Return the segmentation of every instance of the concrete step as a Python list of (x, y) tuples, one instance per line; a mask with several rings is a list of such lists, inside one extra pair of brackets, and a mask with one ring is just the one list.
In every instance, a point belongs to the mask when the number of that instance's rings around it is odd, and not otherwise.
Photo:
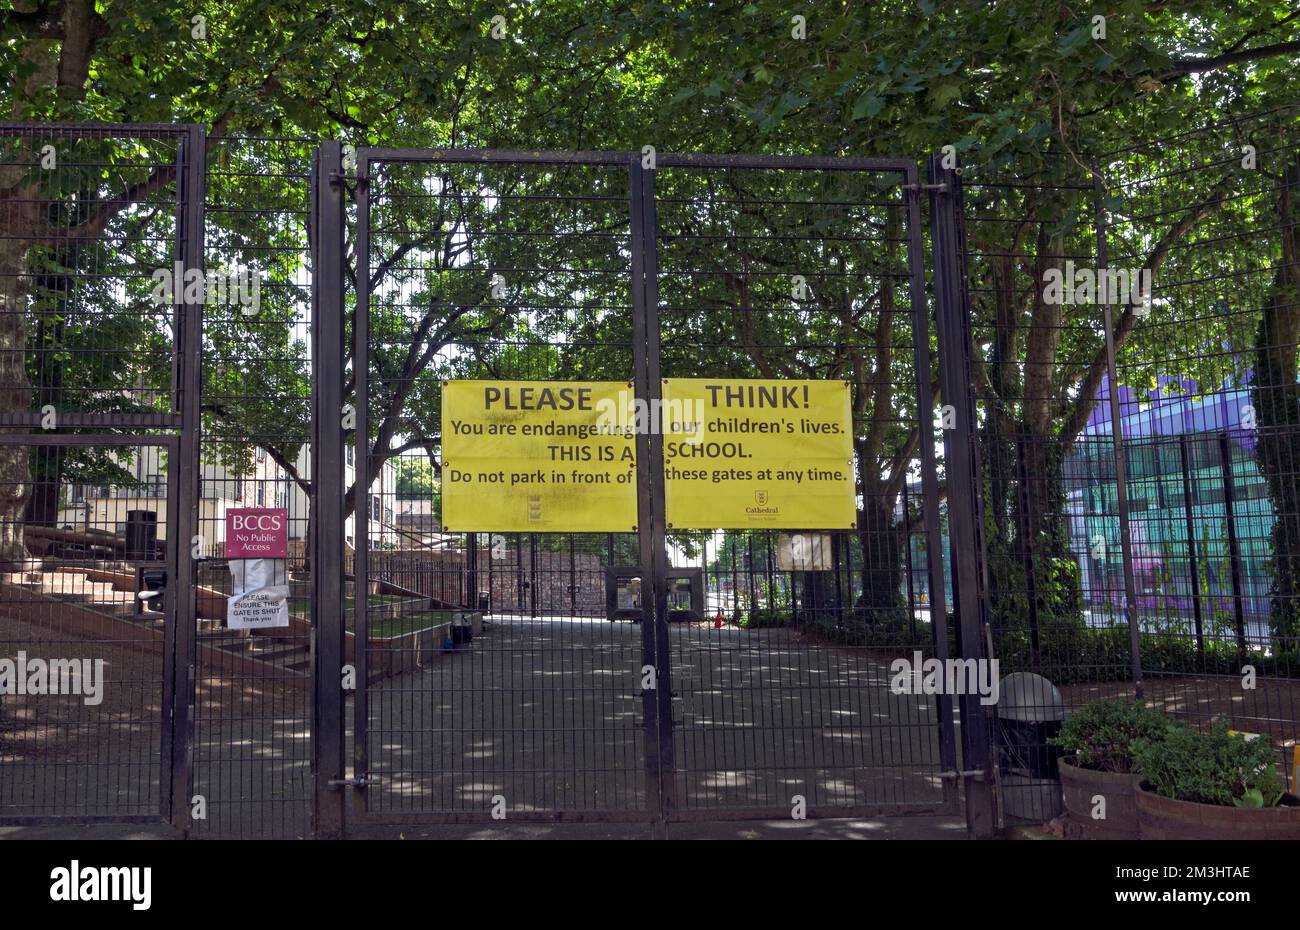
[[(137, 609), (134, 596), (127, 600), (114, 600), (110, 601), (88, 600), (83, 602), (85, 606), (102, 613), (123, 617), (134, 617)], [(161, 621), (161, 614), (152, 615)]]
[(49, 572), (26, 572), (18, 586), (29, 591), (60, 602), (80, 605), (100, 613), (120, 617), (131, 617), (136, 613), (137, 601), (134, 592), (122, 589), (110, 582), (92, 581), (83, 573), (65, 569)]
[(309, 649), (305, 644), (296, 642), (276, 642), (261, 644), (254, 638), (249, 650), (249, 654), (265, 661), (277, 662), (291, 658), (298, 654), (309, 655)]

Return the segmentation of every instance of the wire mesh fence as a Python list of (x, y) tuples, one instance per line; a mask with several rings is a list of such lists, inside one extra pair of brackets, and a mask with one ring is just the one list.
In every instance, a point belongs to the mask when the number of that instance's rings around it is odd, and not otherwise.
[(158, 429), (181, 422), (172, 399), (180, 364), (177, 304), (154, 270), (170, 275), (181, 246), (184, 196), (177, 183), (184, 133), (174, 128), (5, 125), (0, 128), (0, 488), (0, 605), (0, 675), (0, 817), (23, 819), (158, 819), (168, 810), (171, 760), (167, 738), (174, 607), (167, 596), (142, 601), (147, 575), (171, 569), (165, 541), (175, 533), (174, 438)]
[[(222, 278), (250, 285), (211, 295), (204, 307), (201, 472), (197, 525), (201, 555), (196, 626), (192, 800), (194, 836), (297, 838), (309, 833), (311, 710), (312, 706), (310, 569), (306, 544), (310, 534), (310, 352), (311, 273), (308, 236), (312, 143), (300, 139), (228, 138), (214, 140), (208, 151), (205, 226), (206, 269)], [(277, 581), (288, 588), (288, 627), (236, 631), (227, 627), (227, 601), (232, 592), (234, 563), (226, 557), (226, 512), (242, 508), (276, 508), (286, 512), (289, 556)]]
[[(960, 259), (967, 278), (970, 397), (938, 397), (943, 352), (927, 305), (920, 189), (909, 163), (673, 156), (646, 170), (633, 155), (374, 151), (360, 178), (312, 178), (310, 140), (225, 138), (208, 142), (203, 203), (194, 199), (190, 129), (3, 126), (0, 148), (0, 659), (46, 669), (43, 695), (10, 675), (0, 702), (0, 819), (171, 819), (200, 836), (306, 836), (322, 789), (311, 768), (322, 694), (313, 663), (313, 537), (324, 506), (312, 456), (312, 379), (343, 381), (341, 538), (319, 539), (342, 575), (343, 667), (359, 675), (346, 709), (359, 822), (487, 818), (499, 798), (514, 818), (671, 819), (787, 814), (801, 801), (812, 815), (950, 809), (980, 747), (957, 751), (955, 695), (913, 690), (912, 664), (955, 656), (997, 658), (1000, 674), (1038, 673), (1060, 692), (1029, 688), (1032, 737), (1008, 706), (992, 717), (1004, 815), (1049, 818), (1060, 804), (1049, 733), (1062, 714), (1110, 696), (1138, 696), (1200, 730), (1220, 721), (1267, 742), (1294, 792), (1300, 653), (1300, 489), (1295, 449), (1300, 428), (1297, 110), (1262, 112), (1097, 156), (1049, 155), (1028, 166), (968, 166), (963, 173)], [(843, 382), (850, 402), (852, 528), (731, 528), (665, 519), (665, 487), (639, 483), (638, 514), (660, 521), (613, 533), (472, 532), (444, 521), (444, 393), (448, 380), (621, 382), (658, 399), (686, 379)], [(248, 632), (228, 629), (227, 511), (252, 507), (288, 513), (288, 627)], [(356, 197), (340, 268), (312, 268), (308, 205), (325, 183)], [(970, 447), (980, 471), (968, 489), (937, 445), (950, 401), (975, 405)], [(337, 334), (312, 330), (323, 275), (338, 275), (348, 310)], [(705, 467), (668, 443), (637, 440), (639, 470)], [(977, 566), (979, 624), (956, 609), (950, 563)], [(973, 553), (956, 551), (944, 508), (979, 513)], [(320, 339), (344, 339), (352, 354), (340, 372), (315, 371)], [(187, 414), (186, 380), (202, 362), (198, 406)], [(964, 730), (985, 726), (973, 702), (961, 705)], [(647, 667), (662, 675), (662, 693), (642, 684)]]
[[(1142, 698), (1200, 729), (1218, 721), (1271, 742), (1289, 785), (1299, 722), (1293, 569), (1297, 345), (1295, 305), (1295, 108), (1250, 115), (1097, 156), (1088, 165), (1072, 154), (1046, 160), (1033, 174), (968, 166), (963, 181), (975, 358), (974, 387), (981, 414), (988, 600), (993, 647), (1004, 671), (1038, 672), (1059, 687), (1067, 710), (1111, 696)], [(1003, 806), (1012, 817), (1052, 814), (1055, 751), (1043, 742), (1015, 750), (1009, 737), (1003, 744)]]
[[(936, 635), (946, 640), (943, 591), (932, 599), (929, 554), (939, 548), (937, 515), (922, 511), (922, 434), (931, 428), (928, 327), (914, 284), (921, 262), (902, 171), (724, 163), (715, 167), (671, 166), (656, 171), (657, 259), (662, 374), (670, 385), (675, 378), (839, 379), (848, 384), (854, 454), (855, 529), (805, 533), (760, 529), (710, 528), (668, 532), (673, 566), (699, 565), (709, 583), (706, 617), (671, 625), (668, 664), (677, 705), (672, 726), (674, 803), (683, 816), (790, 809), (800, 798), (815, 811), (941, 807), (945, 800), (942, 728), (952, 722), (946, 699), (898, 689), (892, 661), (934, 657)], [(804, 442), (792, 438), (786, 468), (808, 474)], [(707, 438), (731, 439), (726, 416), (708, 422)], [(691, 467), (690, 458), (668, 455), (665, 469)], [(734, 462), (704, 461), (716, 473)]]
[(636, 681), (645, 648), (640, 627), (607, 620), (604, 568), (636, 550), (635, 536), (622, 534), (466, 533), (444, 523), (440, 504), (451, 466), (444, 454), (443, 387), (449, 379), (628, 381), (632, 370), (630, 213), (627, 164), (468, 162), (397, 155), (372, 161), (362, 201), (366, 234), (358, 266), (367, 286), (358, 312), (367, 326), (356, 338), (356, 368), (367, 375), (356, 404), (362, 412), (347, 458), (364, 466), (345, 475), (358, 552), (350, 619), (363, 682), (354, 701), (359, 776), (366, 778), (365, 817), (378, 821), (411, 816), (487, 818), (496, 803), (511, 816), (646, 816), (644, 724)]

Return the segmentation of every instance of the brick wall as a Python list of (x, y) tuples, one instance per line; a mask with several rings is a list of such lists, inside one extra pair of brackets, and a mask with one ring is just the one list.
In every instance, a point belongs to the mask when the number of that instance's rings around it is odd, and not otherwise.
[[(513, 547), (506, 550), (504, 559), (491, 560), (489, 549), (480, 549), (478, 586), (481, 591), (491, 590), (491, 610), (498, 612), (529, 612), (534, 598), (539, 614), (568, 614), (574, 611), (582, 615), (603, 615), (605, 604), (603, 559), (591, 553), (575, 553), (571, 564), (568, 552), (537, 551), (531, 558), (527, 546), (518, 555)], [(471, 604), (473, 593), (466, 590), (466, 560), (464, 551), (376, 550), (370, 556), (371, 579), (387, 582), (451, 604)], [(521, 579), (530, 587), (521, 587)]]

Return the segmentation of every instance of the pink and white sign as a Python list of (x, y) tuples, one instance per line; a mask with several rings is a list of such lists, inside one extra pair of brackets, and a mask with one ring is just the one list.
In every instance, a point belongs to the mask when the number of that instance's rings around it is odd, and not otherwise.
[(287, 559), (287, 510), (283, 508), (231, 508), (225, 512), (225, 557), (229, 559), (251, 558)]

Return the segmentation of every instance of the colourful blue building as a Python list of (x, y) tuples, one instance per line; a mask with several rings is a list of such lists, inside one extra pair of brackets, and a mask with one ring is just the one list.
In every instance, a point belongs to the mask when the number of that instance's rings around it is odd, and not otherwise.
[[(1254, 420), (1249, 388), (1229, 386), (1214, 394), (1200, 394), (1194, 380), (1162, 377), (1154, 390), (1141, 393), (1121, 385), (1119, 395), (1126, 459), (1130, 525), (1138, 605), (1142, 618), (1192, 619), (1196, 594), (1208, 632), (1212, 622), (1234, 623), (1238, 597), (1253, 639), (1266, 623), (1269, 607), (1272, 505), (1256, 462)], [(1098, 406), (1064, 466), (1071, 548), (1078, 560), (1087, 609), (1095, 613), (1123, 616), (1124, 584), (1110, 406), (1103, 383)]]

